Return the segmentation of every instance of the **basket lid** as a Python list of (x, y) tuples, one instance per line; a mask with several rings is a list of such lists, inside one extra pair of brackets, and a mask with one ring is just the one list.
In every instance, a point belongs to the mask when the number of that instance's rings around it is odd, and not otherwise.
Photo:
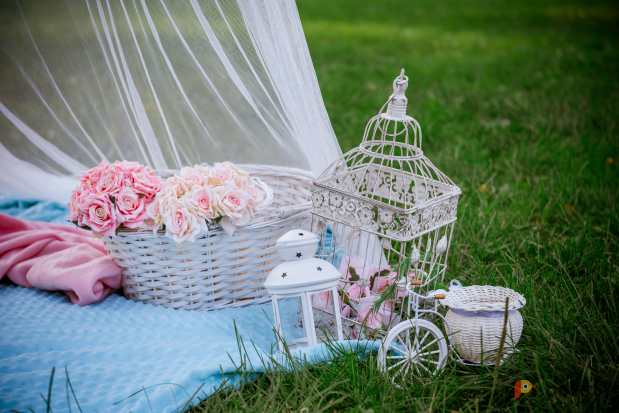
[(447, 293), (445, 299), (439, 300), (442, 305), (457, 309), (476, 312), (485, 311), (505, 311), (505, 300), (509, 297), (508, 310), (516, 310), (522, 308), (526, 303), (524, 296), (511, 289), (505, 287), (484, 285), (484, 286), (475, 285), (456, 289)]

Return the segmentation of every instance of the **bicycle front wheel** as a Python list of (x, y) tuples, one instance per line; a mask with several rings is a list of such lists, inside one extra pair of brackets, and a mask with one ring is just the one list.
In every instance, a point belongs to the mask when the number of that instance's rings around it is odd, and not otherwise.
[(417, 319), (403, 321), (392, 328), (383, 342), (378, 354), (378, 361), (379, 369), (390, 376), (394, 384), (399, 380), (405, 380), (408, 373), (423, 376), (433, 376), (441, 371), (448, 353), (448, 346), (444, 335), (436, 325), (426, 320)]

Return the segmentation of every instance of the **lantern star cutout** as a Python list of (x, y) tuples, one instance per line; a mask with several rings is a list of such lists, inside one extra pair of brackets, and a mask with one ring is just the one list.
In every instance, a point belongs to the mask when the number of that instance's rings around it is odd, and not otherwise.
[(299, 252), (299, 253), (296, 254), (296, 257), (299, 258), (303, 255)]
[(288, 275), (286, 274), (288, 273), (284, 272), (281, 277), (284, 278)]
[(318, 267), (316, 267), (318, 271), (322, 271), (322, 269), (319, 265)]

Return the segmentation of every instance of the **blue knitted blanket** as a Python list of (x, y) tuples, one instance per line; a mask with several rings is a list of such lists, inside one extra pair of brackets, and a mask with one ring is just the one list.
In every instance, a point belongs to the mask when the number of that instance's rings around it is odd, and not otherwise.
[[(112, 295), (100, 303), (82, 307), (72, 304), (63, 293), (52, 293), (10, 285), (4, 280), (0, 285), (0, 412), (19, 411), (46, 412), (47, 405), (43, 398), (47, 398), (52, 369), (55, 368), (50, 405), (53, 412), (78, 412), (75, 397), (83, 412), (178, 412), (197, 390), (195, 402), (211, 394), (222, 382), (222, 373), (233, 373), (240, 364), (238, 336), (246, 343), (247, 355), (254, 368), (260, 368), (262, 356), (271, 354), (275, 341), (270, 321), (273, 317), (271, 305), (203, 312), (176, 310), (133, 302), (118, 295)], [(58, 204), (15, 199), (0, 196), (0, 211), (24, 218), (56, 222), (63, 222), (67, 208)], [(282, 323), (287, 341), (301, 337), (303, 329), (293, 327), (297, 320), (298, 303), (291, 300), (282, 303)], [(319, 346), (298, 352), (310, 358), (324, 358), (324, 347)]]

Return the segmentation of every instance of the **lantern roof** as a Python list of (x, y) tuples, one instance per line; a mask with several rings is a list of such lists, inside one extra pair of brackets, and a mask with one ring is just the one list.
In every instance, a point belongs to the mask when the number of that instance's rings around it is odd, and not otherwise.
[(304, 260), (294, 261), (287, 261), (275, 267), (265, 281), (264, 286), (270, 294), (294, 294), (311, 291), (331, 288), (339, 282), (341, 275), (339, 271), (331, 264), (324, 260), (316, 258), (309, 258)]
[(316, 234), (300, 229), (296, 229), (287, 232), (275, 242), (279, 253), (286, 261), (273, 269), (265, 281), (264, 286), (270, 294), (292, 294), (330, 288), (336, 285), (341, 276), (340, 272), (330, 263), (321, 259), (314, 258), (320, 239)]
[(314, 244), (318, 245), (320, 238), (315, 234), (311, 232), (301, 229), (289, 231), (281, 237), (276, 241), (276, 245), (278, 249), (281, 247), (287, 247), (304, 246), (310, 244)]

